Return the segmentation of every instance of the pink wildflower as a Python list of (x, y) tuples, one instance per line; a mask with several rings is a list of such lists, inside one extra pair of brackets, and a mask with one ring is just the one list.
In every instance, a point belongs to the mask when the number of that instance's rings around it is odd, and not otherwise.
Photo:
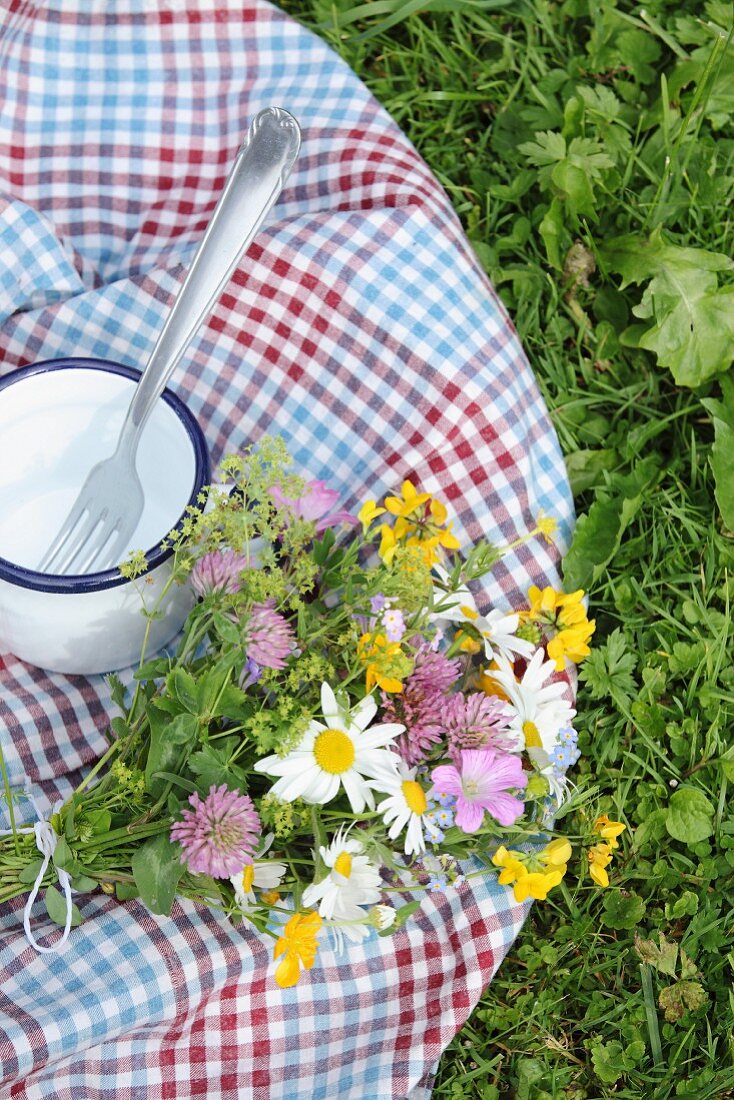
[(512, 826), (523, 813), (524, 805), (522, 801), (507, 793), (508, 790), (524, 788), (528, 783), (519, 757), (490, 749), (462, 750), (460, 766), (442, 765), (432, 770), (431, 777), (435, 787), (443, 793), (456, 795), (455, 823), (466, 833), (475, 832), (482, 826), (485, 810), (503, 826)]
[(337, 526), (344, 523), (354, 526), (360, 525), (357, 517), (345, 511), (338, 511), (327, 514), (339, 498), (339, 492), (326, 487), (326, 482), (319, 480), (308, 481), (303, 494), (298, 498), (287, 498), (278, 485), (271, 487), (270, 494), (280, 507), (286, 507), (298, 517), (316, 523), (316, 532), (320, 533), (329, 527)]
[(489, 697), (483, 692), (476, 692), (465, 696), (458, 692), (450, 695), (443, 700), (440, 712), (440, 721), (448, 742), (448, 751), (454, 763), (458, 764), (462, 750), (492, 747), (504, 750), (515, 749), (518, 740), (508, 728), (512, 715), (506, 710), (506, 704), (497, 697)]
[(182, 819), (173, 824), (170, 834), (171, 840), (178, 842), (182, 848), (181, 862), (186, 864), (190, 872), (207, 874), (215, 878), (227, 878), (239, 872), (244, 865), (250, 864), (262, 830), (260, 819), (249, 796), (229, 789), (224, 784), (218, 788), (213, 784), (206, 798), (202, 800), (196, 791), (188, 799), (194, 810), (184, 809)]
[(440, 741), (444, 732), (440, 720), (440, 714), (446, 690), (457, 680), (460, 672), (459, 660), (450, 660), (424, 643), (416, 650), (414, 670), (403, 682), (402, 694), (382, 694), (382, 701), (384, 721), (404, 724), (405, 732), (396, 740), (396, 746), (403, 760), (411, 766), (424, 761), (434, 745)]
[(200, 597), (216, 592), (237, 593), (240, 589), (239, 575), (249, 566), (246, 557), (231, 550), (213, 551), (203, 555), (195, 565), (190, 576), (191, 585)]
[(295, 639), (293, 629), (282, 615), (273, 609), (272, 601), (252, 605), (244, 630), (244, 645), (247, 657), (252, 659), (261, 668), (281, 669), (285, 667), (285, 662), (292, 650)]

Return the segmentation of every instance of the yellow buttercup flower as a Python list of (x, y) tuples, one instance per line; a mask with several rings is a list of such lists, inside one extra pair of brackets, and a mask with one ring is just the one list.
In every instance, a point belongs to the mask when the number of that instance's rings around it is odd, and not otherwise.
[(608, 819), (608, 815), (602, 814), (596, 820), (594, 826), (595, 831), (607, 842), (611, 849), (619, 848), (617, 837), (626, 830), (626, 824)]
[(310, 969), (314, 964), (317, 951), (317, 938), (323, 922), (318, 912), (311, 911), (306, 914), (297, 913), (289, 919), (274, 947), (274, 959), (278, 959), (281, 955), (285, 956), (276, 969), (275, 978), (277, 984), (282, 988), (287, 988), (296, 984), (300, 978), (302, 965), (305, 969)]
[(357, 517), (362, 525), (364, 535), (372, 523), (377, 517), (385, 513), (386, 509), (378, 506), (375, 500), (367, 500), (359, 511)]

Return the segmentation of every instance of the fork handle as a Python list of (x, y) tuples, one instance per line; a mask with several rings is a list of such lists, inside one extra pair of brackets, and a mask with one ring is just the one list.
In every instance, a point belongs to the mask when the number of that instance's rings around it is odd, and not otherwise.
[(211, 312), (243, 253), (251, 243), (281, 191), (295, 161), (300, 147), (300, 129), (295, 119), (282, 108), (267, 107), (255, 117), (239, 150), (221, 196), (135, 391), (122, 428), (117, 450), (133, 453), (149, 415), (198, 328)]

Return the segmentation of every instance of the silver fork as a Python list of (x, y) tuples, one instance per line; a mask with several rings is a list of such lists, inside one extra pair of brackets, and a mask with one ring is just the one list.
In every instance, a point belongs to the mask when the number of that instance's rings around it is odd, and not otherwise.
[(139, 521), (144, 506), (144, 492), (134, 464), (141, 433), (156, 402), (202, 321), (208, 316), (245, 249), (249, 246), (283, 187), (300, 149), (300, 129), (295, 119), (281, 108), (267, 107), (256, 116), (237, 155), (222, 194), (131, 401), (114, 454), (92, 468), (68, 516), (37, 567), (39, 571), (59, 575), (73, 573), (77, 575), (108, 569), (117, 564)]

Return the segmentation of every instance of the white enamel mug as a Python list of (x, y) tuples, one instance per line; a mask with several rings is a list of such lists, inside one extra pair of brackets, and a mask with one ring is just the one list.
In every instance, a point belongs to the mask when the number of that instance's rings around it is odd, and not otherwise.
[[(142, 516), (125, 552), (144, 549), (149, 565), (147, 573), (133, 581), (123, 579), (117, 569), (80, 576), (40, 574), (35, 567), (69, 511), (90, 468), (113, 451), (140, 372), (126, 366), (98, 359), (64, 358), (21, 368), (0, 378), (0, 652), (8, 652), (42, 669), (69, 674), (94, 674), (126, 667), (138, 660), (147, 623), (142, 611), (141, 588), (147, 606), (152, 607), (170, 575), (170, 551), (161, 551), (160, 542), (176, 526), (210, 480), (210, 462), (203, 434), (193, 415), (176, 395), (165, 390), (142, 434), (136, 462), (146, 498)], [(173, 584), (151, 626), (147, 650), (150, 655), (167, 643), (180, 629), (194, 601), (190, 587)]]

